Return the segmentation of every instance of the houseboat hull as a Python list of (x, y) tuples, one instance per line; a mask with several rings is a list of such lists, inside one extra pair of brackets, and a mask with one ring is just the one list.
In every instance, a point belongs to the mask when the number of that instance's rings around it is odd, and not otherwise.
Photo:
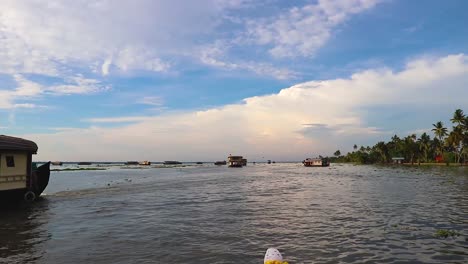
[(29, 200), (29, 201), (37, 199), (43, 192), (46, 188), (49, 182), (50, 176), (50, 161), (41, 166), (36, 169), (32, 171), (31, 177), (28, 177), (27, 181), (29, 186), (28, 188), (23, 188), (19, 189), (9, 190), (0, 191), (0, 204), (7, 204), (11, 202), (19, 201), (24, 200)]
[(330, 164), (315, 165), (308, 164), (304, 164), (305, 167), (328, 167), (329, 165)]

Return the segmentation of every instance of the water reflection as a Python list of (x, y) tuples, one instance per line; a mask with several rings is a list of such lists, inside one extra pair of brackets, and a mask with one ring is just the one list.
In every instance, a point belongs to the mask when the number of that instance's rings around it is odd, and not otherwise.
[[(258, 164), (240, 169), (220, 167), (203, 167), (176, 169), (120, 170), (89, 172), (82, 174), (60, 172), (51, 184), (57, 192), (49, 192), (48, 200), (25, 209), (2, 212), (0, 236), (0, 263), (5, 258), (7, 263), (23, 262), (49, 263), (261, 263), (265, 248), (272, 246), (280, 248), (290, 263), (466, 263), (468, 259), (468, 176), (465, 169), (421, 168), (333, 165), (328, 168), (306, 168), (298, 164), (278, 164), (274, 166)], [(437, 229), (456, 230), (461, 236), (439, 239), (433, 236)], [(61, 186), (73, 189), (66, 192)], [(100, 186), (91, 189), (82, 186)]]
[(44, 253), (43, 243), (50, 238), (45, 226), (48, 220), (49, 208), (49, 202), (46, 198), (41, 198), (31, 204), (24, 203), (13, 205), (2, 205), (0, 209), (0, 260), (4, 263), (23, 263), (34, 262), (42, 257)]

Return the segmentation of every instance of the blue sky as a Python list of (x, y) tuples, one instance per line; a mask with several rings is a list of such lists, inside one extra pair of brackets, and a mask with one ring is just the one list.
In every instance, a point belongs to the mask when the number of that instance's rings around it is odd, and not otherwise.
[[(468, 109), (468, 70), (468, 19), (464, 11), (468, 9), (467, 1), (334, 0), (330, 1), (223, 0), (177, 1), (70, 1), (60, 0), (43, 2), (7, 1), (0, 3), (0, 126), (3, 134), (21, 136), (35, 140), (40, 148), (38, 159), (75, 160), (168, 160), (215, 160), (235, 152), (260, 161), (265, 155), (277, 160), (301, 160), (304, 156), (331, 155), (337, 148), (347, 152), (354, 144), (371, 145), (394, 134), (404, 135), (430, 129), (432, 123), (441, 120), (447, 123), (455, 108)], [(84, 146), (98, 149), (91, 153)]]

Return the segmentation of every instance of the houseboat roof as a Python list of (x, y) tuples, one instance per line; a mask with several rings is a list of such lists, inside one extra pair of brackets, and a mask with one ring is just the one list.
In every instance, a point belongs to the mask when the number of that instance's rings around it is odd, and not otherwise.
[(38, 149), (38, 146), (32, 141), (20, 138), (3, 135), (0, 135), (0, 150), (19, 151), (25, 151), (30, 152), (34, 154), (36, 154)]
[(321, 158), (309, 158), (305, 159), (305, 161), (320, 161), (323, 159)]

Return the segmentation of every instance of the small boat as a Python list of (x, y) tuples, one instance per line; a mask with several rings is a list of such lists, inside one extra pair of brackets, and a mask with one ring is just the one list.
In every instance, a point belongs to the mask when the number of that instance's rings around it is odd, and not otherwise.
[(63, 164), (63, 162), (59, 161), (55, 161), (51, 162), (51, 165), (60, 166), (64, 165)]
[(217, 161), (213, 164), (220, 166), (221, 165), (225, 165), (228, 163), (225, 161)]
[(166, 165), (175, 165), (182, 164), (182, 162), (176, 161), (164, 161), (163, 164)]
[(90, 162), (78, 162), (77, 165), (92, 165), (92, 163)]
[(50, 176), (50, 162), (46, 162), (38, 168), (32, 161), (32, 155), (37, 153), (38, 148), (35, 142), (20, 138), (0, 135), (0, 203), (9, 203), (23, 199), (28, 201), (32, 201), (39, 197), (48, 185)]
[(328, 167), (330, 164), (329, 159), (327, 158), (308, 158), (302, 162), (306, 167)]
[(231, 167), (242, 167), (246, 165), (247, 161), (247, 159), (244, 159), (243, 156), (237, 156), (229, 155), (228, 158), (228, 166)]
[(147, 166), (151, 165), (151, 162), (149, 161), (142, 161), (138, 163), (140, 165)]

